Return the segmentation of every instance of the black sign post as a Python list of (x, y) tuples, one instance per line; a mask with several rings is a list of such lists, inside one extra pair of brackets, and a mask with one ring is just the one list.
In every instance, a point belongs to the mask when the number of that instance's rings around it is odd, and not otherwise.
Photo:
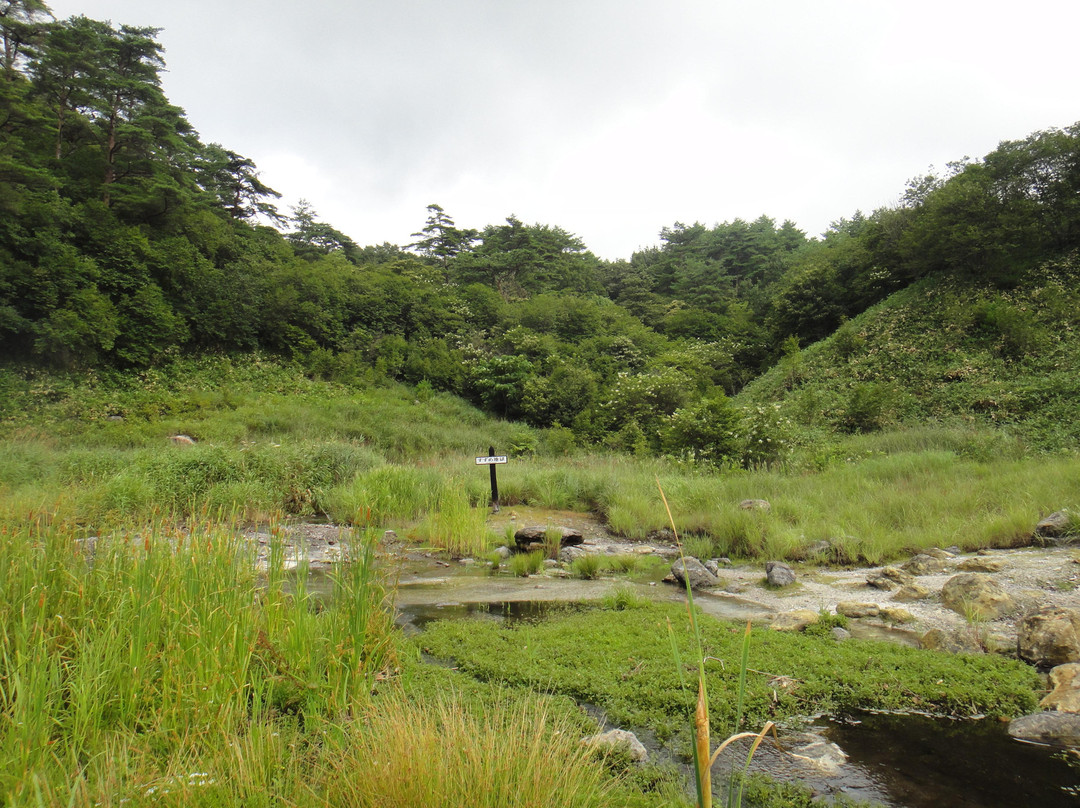
[(491, 495), (493, 510), (496, 514), (500, 511), (496, 467), (499, 464), (504, 464), (508, 462), (507, 456), (496, 456), (494, 447), (489, 447), (489, 455), (486, 457), (476, 457), (476, 465), (488, 465), (490, 472)]

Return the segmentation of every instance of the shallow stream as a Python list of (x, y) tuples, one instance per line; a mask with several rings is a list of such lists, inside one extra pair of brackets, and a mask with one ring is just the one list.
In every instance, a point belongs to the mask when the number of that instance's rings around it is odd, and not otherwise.
[[(803, 732), (780, 738), (788, 751), (834, 744), (842, 753), (831, 771), (762, 745), (751, 768), (782, 780), (800, 781), (824, 797), (840, 794), (902, 808), (1014, 808), (1028, 805), (1049, 808), (1080, 807), (1080, 766), (1070, 766), (1059, 751), (1010, 739), (1004, 723), (990, 720), (958, 721), (915, 715), (866, 714), (853, 717), (821, 718)], [(574, 602), (598, 600), (620, 587), (652, 599), (680, 601), (685, 597), (680, 589), (650, 580), (619, 581), (491, 576), (481, 569), (450, 567), (437, 571), (403, 572), (396, 591), (397, 622), (410, 632), (422, 631), (427, 622), (444, 619), (537, 620)], [(774, 613), (758, 603), (729, 595), (695, 597), (702, 610), (722, 620), (767, 622)], [(854, 627), (855, 636), (912, 644), (910, 632), (876, 627)], [(722, 780), (725, 761), (720, 760), (713, 778)], [(318, 590), (322, 584), (317, 575), (308, 584)]]

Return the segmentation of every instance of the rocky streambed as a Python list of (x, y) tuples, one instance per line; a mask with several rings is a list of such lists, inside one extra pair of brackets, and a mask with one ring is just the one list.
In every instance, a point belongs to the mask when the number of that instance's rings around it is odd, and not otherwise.
[[(1014, 727), (1017, 737), (1080, 747), (1080, 548), (1067, 545), (960, 553), (957, 548), (935, 548), (885, 567), (839, 568), (804, 563), (762, 562), (733, 563), (727, 559), (687, 559), (684, 573), (676, 544), (662, 533), (643, 543), (612, 536), (599, 521), (586, 514), (522, 511), (503, 514), (495, 528), (511, 525), (519, 546), (504, 548), (504, 555), (538, 546), (551, 531), (563, 534), (559, 560), (549, 560), (538, 573), (525, 577), (490, 573), (490, 560), (447, 557), (409, 545), (387, 530), (376, 556), (393, 581), (397, 608), (430, 616), (471, 604), (593, 600), (625, 587), (654, 599), (677, 600), (685, 597), (683, 577), (689, 573), (699, 608), (719, 618), (750, 621), (779, 630), (797, 631), (829, 614), (845, 616), (848, 628), (835, 630), (838, 639), (866, 637), (956, 653), (995, 653), (1018, 656), (1047, 674), (1046, 714), (1021, 720)], [(349, 542), (348, 529), (332, 525), (299, 524), (286, 527), (282, 535), (287, 559), (305, 558), (314, 573), (341, 558)], [(574, 559), (589, 555), (641, 558), (648, 572), (634, 576), (602, 575), (598, 580), (582, 580), (571, 571)], [(270, 536), (253, 532), (248, 536), (268, 553)]]
[[(836, 631), (838, 642), (867, 637), (952, 652), (1020, 655), (1044, 671), (1048, 695), (1043, 712), (1013, 722), (1014, 735), (1037, 742), (1080, 747), (1080, 547), (1056, 546), (963, 553), (944, 548), (916, 555), (887, 567), (840, 568), (803, 564), (732, 563), (725, 559), (704, 559), (711, 573), (695, 587), (695, 603), (708, 614), (794, 632), (827, 614), (845, 615), (848, 628)], [(897, 805), (1012, 805), (1018, 796), (1038, 790), (1040, 805), (1070, 805), (1077, 797), (1075, 772), (1042, 748), (1017, 745), (998, 722), (958, 722), (919, 716), (851, 716), (841, 720), (821, 719), (797, 735), (786, 737), (784, 753), (762, 751), (756, 767), (782, 779), (797, 779), (821, 795), (842, 794)], [(419, 627), (429, 619), (478, 616), (488, 620), (543, 616), (544, 604), (598, 599), (621, 588), (658, 600), (685, 600), (685, 587), (669, 573), (680, 555), (677, 546), (661, 534), (644, 543), (611, 536), (599, 522), (585, 515), (544, 513), (543, 527), (534, 524), (539, 514), (525, 512), (501, 517), (518, 532), (523, 550), (554, 525), (563, 528), (569, 544), (539, 572), (524, 578), (491, 571), (487, 558), (451, 558), (410, 545), (388, 530), (377, 550), (377, 560), (394, 586), (394, 600), (406, 628)], [(349, 531), (338, 526), (305, 524), (286, 527), (282, 534), (286, 557), (307, 559), (316, 587), (321, 569), (341, 558), (350, 542)], [(644, 571), (631, 576), (606, 574), (595, 580), (582, 580), (571, 570), (574, 559), (586, 555), (640, 558)], [(1038, 615), (1043, 637), (1033, 641), (1025, 622)], [(271, 540), (266, 534), (249, 534), (265, 551)], [(949, 756), (952, 749), (966, 750), (959, 760)]]

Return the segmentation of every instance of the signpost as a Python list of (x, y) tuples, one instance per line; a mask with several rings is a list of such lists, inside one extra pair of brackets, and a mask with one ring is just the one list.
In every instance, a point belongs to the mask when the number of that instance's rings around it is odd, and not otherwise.
[(504, 464), (508, 462), (507, 456), (496, 456), (494, 447), (489, 447), (489, 455), (485, 457), (477, 457), (475, 461), (477, 465), (488, 465), (490, 470), (491, 498), (492, 496), (493, 512), (499, 513), (499, 499), (496, 470), (498, 464)]

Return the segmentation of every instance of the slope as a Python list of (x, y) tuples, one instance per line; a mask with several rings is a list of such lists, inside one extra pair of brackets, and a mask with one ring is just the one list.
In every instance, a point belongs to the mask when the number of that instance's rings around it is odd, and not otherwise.
[(776, 405), (782, 414), (818, 438), (853, 433), (938, 426), (960, 427), (977, 435), (1014, 438), (1023, 450), (1072, 451), (1080, 440), (1080, 258), (1075, 254), (1028, 271), (1012, 288), (1006, 290), (958, 278), (928, 277), (896, 293), (844, 325), (826, 339), (785, 357), (778, 365), (746, 387), (736, 400), (743, 405)]

